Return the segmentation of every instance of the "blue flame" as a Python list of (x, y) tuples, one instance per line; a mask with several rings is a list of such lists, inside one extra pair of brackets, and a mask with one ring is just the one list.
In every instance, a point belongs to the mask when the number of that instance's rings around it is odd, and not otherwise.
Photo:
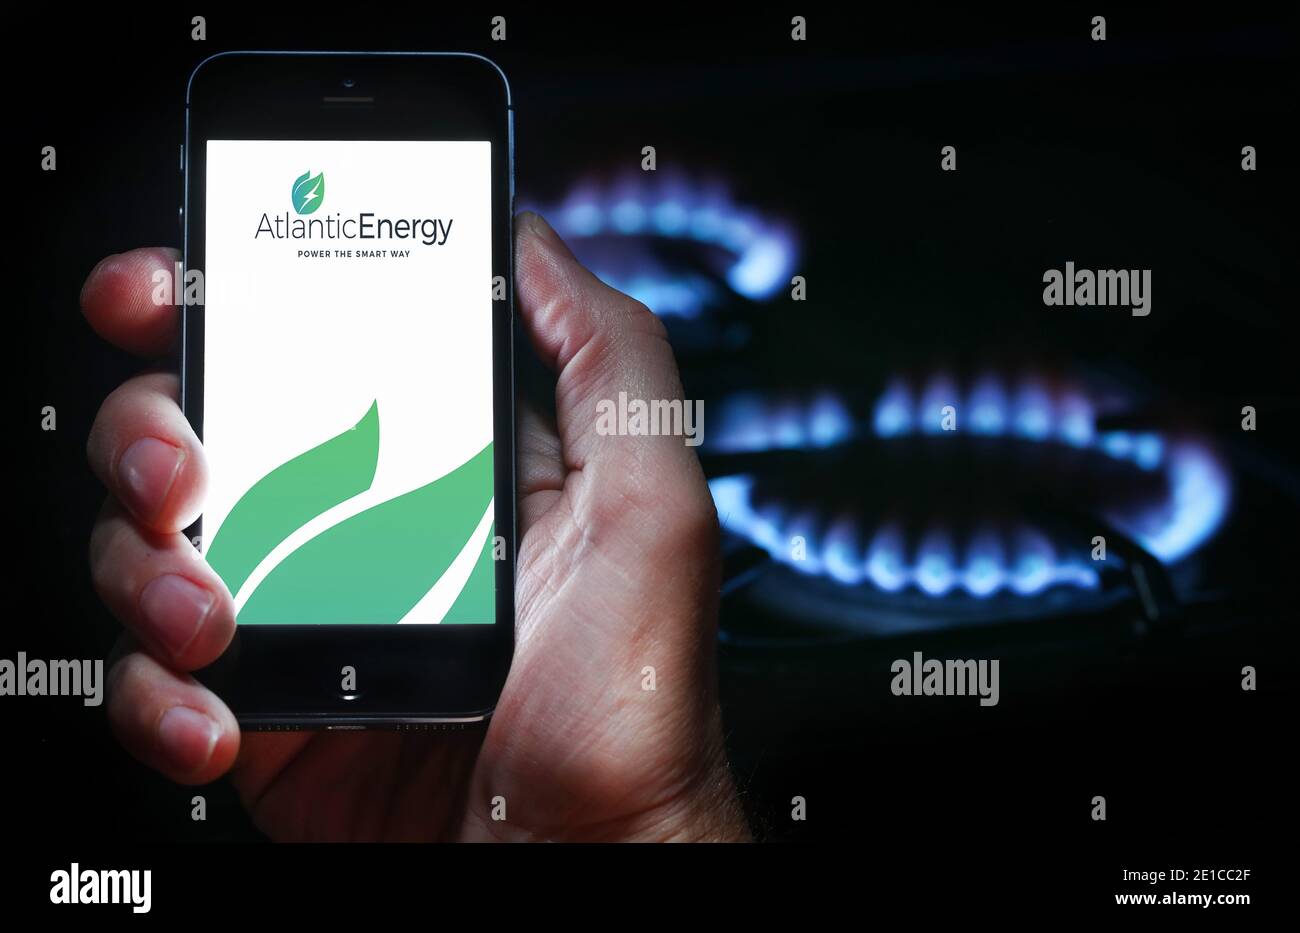
[(981, 378), (973, 387), (970, 398), (969, 415), (972, 430), (977, 434), (991, 436), (1001, 435), (1006, 429), (1009, 406), (1004, 389), (999, 381), (987, 376)]
[(1206, 447), (1193, 441), (1183, 441), (1162, 458), (1170, 491), (1167, 499), (1136, 514), (1114, 514), (1108, 517), (1117, 527), (1137, 540), (1152, 554), (1165, 563), (1177, 562), (1199, 548), (1219, 527), (1227, 516), (1231, 495), (1230, 479), (1221, 461)]
[(693, 275), (684, 275), (674, 278), (661, 277), (650, 274), (638, 274), (630, 278), (607, 272), (599, 275), (606, 284), (641, 302), (661, 316), (691, 319), (698, 317), (706, 305), (718, 294), (719, 290), (712, 282), (703, 276)]
[(981, 528), (973, 534), (968, 546), (968, 559), (963, 575), (962, 583), (966, 590), (976, 597), (986, 597), (997, 591), (1005, 582), (1007, 561), (1005, 548), (998, 533), (990, 528)]
[(1028, 597), (1060, 584), (1093, 590), (1100, 586), (1099, 574), (1082, 555), (1061, 555), (1042, 531), (1022, 524), (1005, 533), (988, 526), (979, 530), (960, 548), (947, 528), (932, 527), (912, 546), (898, 523), (884, 522), (863, 543), (853, 520), (843, 515), (831, 523), (819, 541), (815, 522), (809, 514), (787, 517), (771, 506), (757, 510), (752, 501), (753, 476), (735, 475), (710, 480), (710, 486), (723, 526), (763, 547), (773, 558), (804, 574), (827, 576), (849, 587), (868, 582), (884, 592), (899, 592), (910, 585), (936, 598), (960, 590), (982, 599), (1004, 590)]
[(849, 439), (855, 431), (852, 415), (838, 395), (824, 391), (808, 401), (793, 398), (770, 400), (756, 393), (740, 393), (721, 400), (717, 405), (716, 426), (711, 429), (708, 442), (711, 450), (721, 453), (759, 452), (767, 450), (824, 448), (838, 445)]
[(895, 437), (910, 433), (913, 429), (913, 402), (907, 387), (898, 381), (889, 387), (876, 405), (874, 423), (876, 434), (883, 438)]
[[(556, 208), (539, 208), (562, 236), (575, 241), (598, 236), (635, 237), (653, 236), (684, 240), (723, 250), (733, 258), (724, 276), (727, 285), (741, 296), (754, 300), (768, 300), (790, 281), (799, 251), (794, 236), (783, 226), (736, 205), (721, 189), (694, 185), (677, 178), (651, 178), (624, 179), (604, 188), (586, 183), (572, 189)], [(669, 274), (652, 265), (631, 275), (620, 275), (602, 267), (598, 259), (591, 260), (594, 272), (603, 280), (647, 305), (661, 316), (693, 318), (718, 299), (717, 289), (703, 276)], [(583, 250), (580, 242), (572, 244), (581, 257)]]
[[(916, 394), (903, 379), (891, 381), (875, 402), (867, 429), (883, 440), (918, 434), (967, 433), (1090, 449), (1148, 471), (1163, 471), (1168, 495), (1156, 504), (1103, 516), (1164, 563), (1178, 562), (1204, 544), (1225, 520), (1230, 505), (1231, 483), (1225, 466), (1206, 444), (1186, 439), (1175, 442), (1156, 432), (1097, 431), (1095, 405), (1079, 387), (1050, 388), (1047, 379), (1030, 375), (1011, 387), (990, 373), (975, 379), (965, 394), (953, 377), (937, 373)], [(1057, 553), (1050, 539), (1039, 530), (1022, 526), (1009, 533), (990, 527), (979, 528), (961, 548), (944, 527), (929, 528), (912, 548), (898, 525), (882, 524), (859, 552), (854, 521), (841, 515), (819, 541), (807, 516), (795, 524), (770, 504), (757, 514), (750, 501), (753, 477), (742, 475), (717, 478), (710, 483), (724, 526), (766, 549), (773, 557), (804, 573), (821, 574), (849, 586), (867, 582), (889, 593), (911, 586), (936, 597), (959, 589), (982, 599), (1004, 589), (1027, 596), (1060, 584), (1089, 589), (1099, 587), (1099, 575), (1089, 559)], [(754, 392), (723, 399), (709, 449), (723, 453), (830, 447), (849, 441), (860, 429), (844, 400), (828, 391), (807, 400), (766, 398)], [(802, 561), (791, 558), (790, 541), (798, 534), (807, 544)]]

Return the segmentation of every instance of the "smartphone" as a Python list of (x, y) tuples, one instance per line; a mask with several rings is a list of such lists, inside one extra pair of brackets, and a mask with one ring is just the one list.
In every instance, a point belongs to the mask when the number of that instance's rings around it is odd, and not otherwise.
[(202, 517), (188, 532), (197, 552), (223, 579), (236, 601), (237, 634), (222, 658), (196, 675), (226, 701), (246, 729), (417, 727), (484, 720), (492, 713), (509, 668), (514, 642), (515, 509), (512, 314), (513, 112), (506, 77), (490, 60), (474, 54), (229, 52), (208, 58), (192, 73), (188, 84), (182, 215), (186, 283), (180, 363), (182, 406), (204, 446), (211, 474)]

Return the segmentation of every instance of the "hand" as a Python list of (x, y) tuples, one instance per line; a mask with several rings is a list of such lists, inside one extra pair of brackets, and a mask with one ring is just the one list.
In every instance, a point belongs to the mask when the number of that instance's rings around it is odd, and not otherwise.
[[(182, 532), (202, 511), (207, 470), (203, 449), (179, 407), (177, 377), (146, 373), (127, 382), (105, 400), (88, 439), (89, 463), (110, 492), (89, 544), (96, 591), (128, 630), (109, 676), (109, 720), (119, 739), (136, 757), (179, 783), (203, 784), (228, 772), (258, 828), (281, 840), (552, 839), (745, 839), (748, 835), (723, 750), (714, 656), (718, 585), (718, 521), (698, 460), (681, 438), (600, 436), (594, 430), (597, 403), (625, 391), (633, 398), (681, 398), (680, 380), (663, 326), (645, 307), (603, 284), (580, 265), (544, 219), (523, 213), (516, 224), (517, 307), (536, 351), (556, 372), (556, 426), (529, 412), (520, 415), (518, 454), (520, 540), (517, 571), (517, 647), (509, 678), (486, 733), (241, 733), (229, 708), (188, 673), (217, 659), (235, 633), (233, 600), (220, 578), (196, 555)], [(161, 355), (177, 339), (177, 309), (152, 303), (152, 275), (176, 262), (172, 250), (144, 249), (106, 258), (92, 271), (82, 291), (82, 309), (95, 331), (120, 347), (147, 356)], [(506, 799), (506, 821), (492, 820), (493, 797)], [(656, 668), (657, 690), (642, 690), (644, 667)]]

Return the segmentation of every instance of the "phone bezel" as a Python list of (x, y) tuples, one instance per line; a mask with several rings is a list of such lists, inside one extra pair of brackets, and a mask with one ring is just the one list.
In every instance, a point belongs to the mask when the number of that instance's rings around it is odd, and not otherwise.
[[(512, 223), (513, 209), (513, 111), (506, 77), (492, 61), (471, 53), (299, 52), (224, 52), (202, 61), (190, 76), (186, 98), (186, 137), (184, 145), (183, 269), (204, 268), (206, 143), (207, 139), (268, 139), (489, 140), (492, 144), (493, 277), (504, 276), (506, 300), (493, 302), (495, 533), (504, 538), (508, 558), (496, 562), (497, 606), (494, 624), (372, 625), (303, 624), (240, 626), (223, 657), (195, 675), (225, 700), (245, 728), (285, 728), (385, 726), (482, 721), (491, 713), (509, 670), (514, 644), (515, 510)], [(201, 440), (203, 435), (203, 305), (182, 308), (181, 405)], [(339, 688), (343, 665), (356, 667), (359, 690), (348, 696)], [(203, 532), (201, 517), (186, 533), (192, 540)]]

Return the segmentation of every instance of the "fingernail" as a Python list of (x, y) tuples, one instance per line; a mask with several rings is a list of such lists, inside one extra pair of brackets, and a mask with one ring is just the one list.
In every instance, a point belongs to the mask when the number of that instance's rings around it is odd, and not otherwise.
[(129, 446), (120, 459), (118, 466), (118, 478), (128, 506), (140, 517), (149, 520), (162, 511), (184, 458), (182, 449), (155, 438), (147, 437), (138, 440)]
[(139, 599), (142, 613), (151, 635), (174, 656), (180, 655), (198, 633), (215, 600), (213, 592), (179, 575), (164, 574), (149, 582), (141, 592)]
[(158, 728), (160, 742), (163, 751), (172, 762), (176, 770), (183, 774), (194, 774), (208, 763), (219, 735), (218, 725), (207, 716), (191, 708), (178, 706), (167, 710), (161, 719)]
[(562, 244), (560, 237), (546, 219), (541, 215), (534, 212), (529, 212), (530, 224), (534, 231), (543, 239), (557, 245)]

